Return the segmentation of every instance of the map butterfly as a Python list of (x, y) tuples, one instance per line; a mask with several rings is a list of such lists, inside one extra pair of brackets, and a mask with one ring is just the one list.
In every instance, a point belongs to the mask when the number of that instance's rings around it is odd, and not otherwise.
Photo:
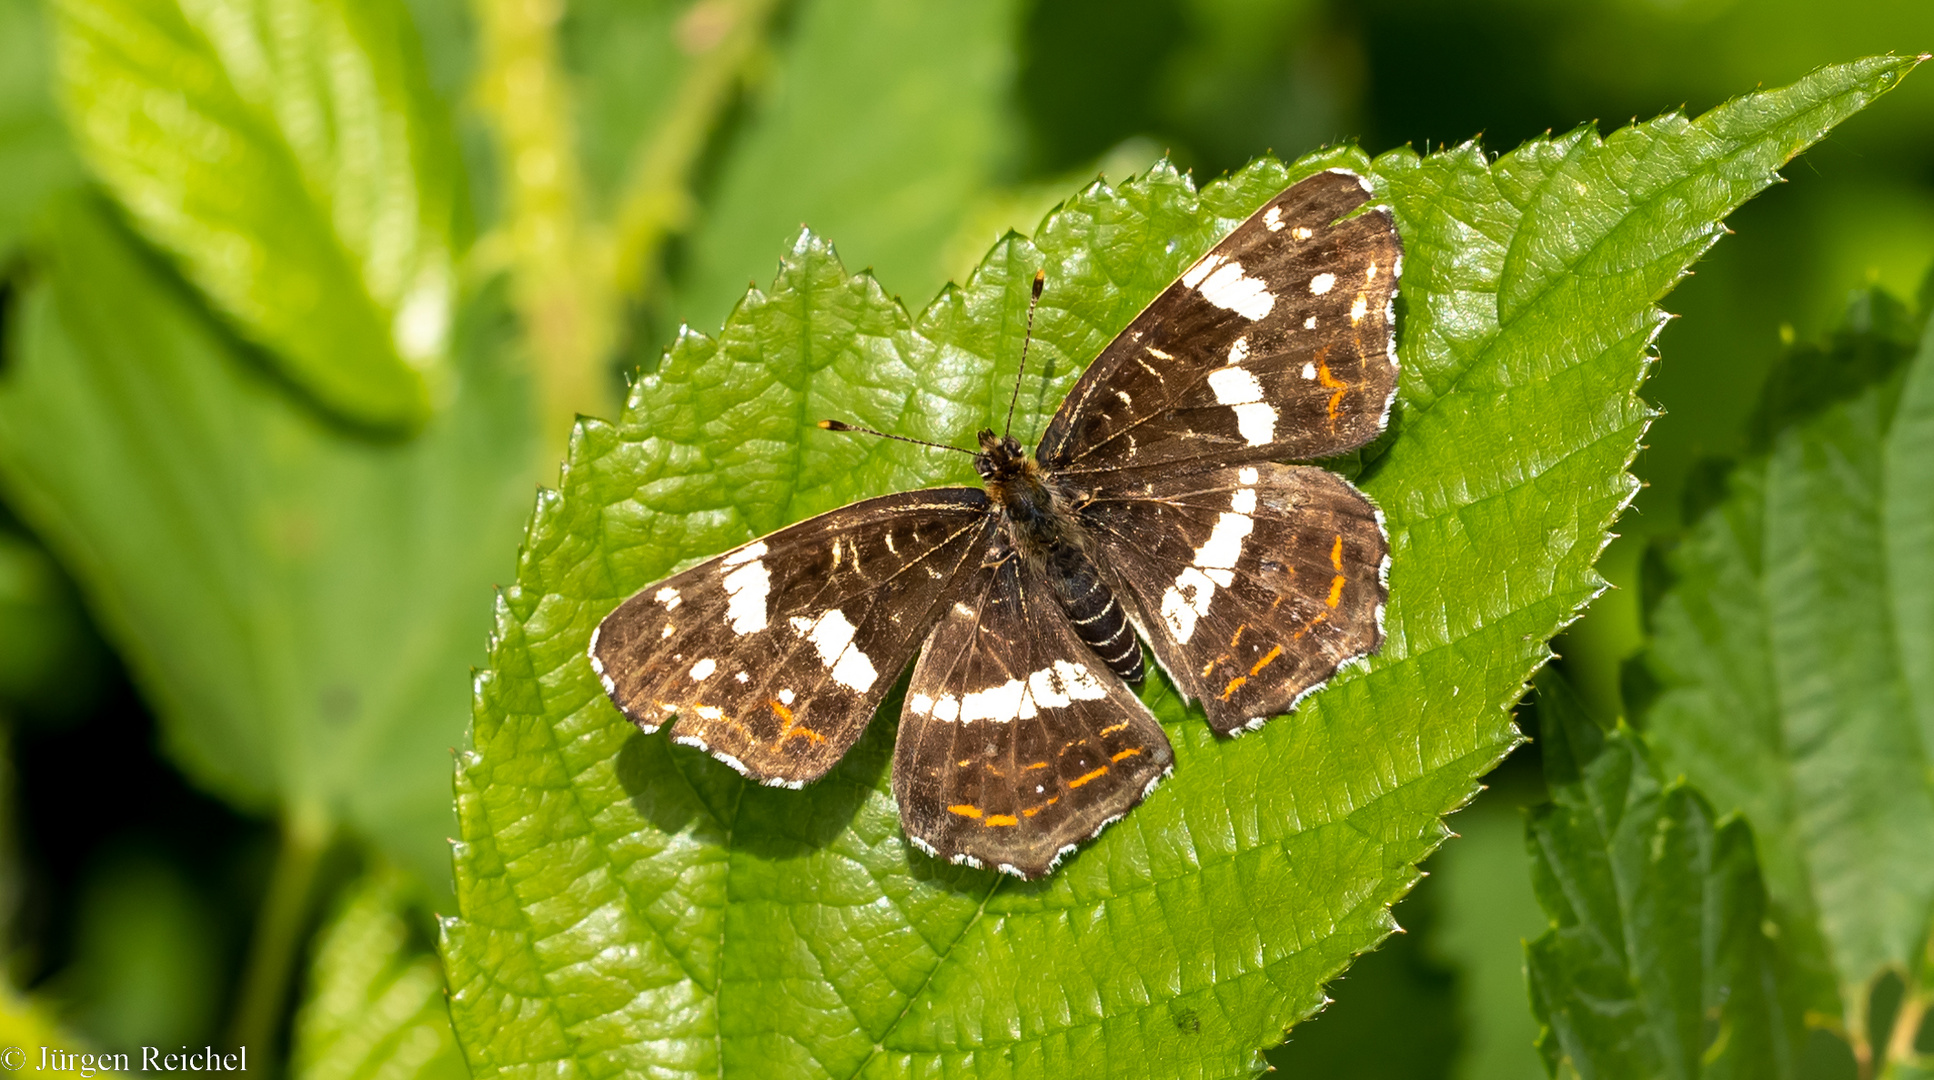
[(670, 722), (673, 741), (699, 748), (760, 783), (797, 788), (826, 774), (852, 746), (905, 667), (917, 658), (902, 710), (891, 781), (908, 839), (925, 854), (1034, 879), (1138, 804), (1171, 769), (1174, 755), (1160, 725), (1130, 687), (1144, 678), (1143, 645), (1219, 734), (1237, 735), (1293, 708), (1341, 667), (1381, 646), (1388, 545), (1379, 511), (1351, 484), (1323, 468), (1278, 463), (1335, 456), (1366, 444), (1383, 430), (1398, 382), (1393, 320), (1403, 250), (1390, 215), (1359, 176), (1336, 169), (1303, 179), (1271, 199), (1158, 295), (1082, 374), (1030, 456), (1012, 436), (981, 430), (974, 461), (985, 487), (920, 490), (865, 500), (779, 530), (640, 590), (605, 618), (591, 639), (589, 658), (618, 709), (648, 733)]

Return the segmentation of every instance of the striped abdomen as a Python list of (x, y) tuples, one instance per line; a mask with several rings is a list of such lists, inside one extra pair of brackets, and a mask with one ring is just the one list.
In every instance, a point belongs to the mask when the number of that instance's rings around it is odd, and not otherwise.
[(1128, 682), (1139, 682), (1144, 674), (1142, 652), (1122, 605), (1088, 559), (1072, 546), (1063, 546), (1050, 552), (1047, 559), (1047, 571), (1062, 607), (1072, 622), (1077, 636), (1099, 656), (1113, 672)]

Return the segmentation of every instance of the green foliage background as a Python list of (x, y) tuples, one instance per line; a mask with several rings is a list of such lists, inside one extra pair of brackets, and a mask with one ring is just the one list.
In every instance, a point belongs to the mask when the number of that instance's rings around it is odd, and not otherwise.
[[(1194, 1029), (1157, 1071), (1233, 1072), (1324, 999), (1323, 980), (1377, 940), (1449, 811), (1514, 738), (1501, 712), (1561, 621), (1596, 588), (1589, 567), (1646, 412), (1632, 397), (1659, 297), (1773, 167), (1861, 102), (1696, 131), (1673, 119), (1623, 132), (1606, 152), (1575, 134), (1484, 159), (1546, 131), (1711, 106), (1831, 62), (1934, 45), (1934, 17), (1921, 4), (1604, 0), (1557, 6), (1514, 0), (1057, 0), (904, 4), (881, 0), (473, 0), (0, 0), (0, 707), (11, 771), (0, 866), (9, 978), (0, 1042), (92, 1046), (249, 1041), (272, 1065), (313, 1076), (464, 1072), (434, 993), (430, 912), (457, 913), (445, 946), (470, 1063), (631, 1060), (541, 1052), (483, 1003), (556, 970), (588, 979), (551, 1005), (589, 1010), (657, 970), (638, 948), (684, 931), (591, 932), (605, 914), (571, 867), (600, 843), (692, 842), (696, 868), (730, 848), (689, 825), (735, 797), (731, 779), (631, 739), (561, 658), (597, 607), (675, 562), (863, 493), (952, 478), (891, 447), (801, 443), (791, 421), (841, 414), (947, 440), (996, 409), (1022, 281), (1042, 259), (1062, 259), (1041, 340), (1058, 364), (1029, 407), (1049, 409), (1078, 365), (1189, 253), (1102, 244), (1075, 226), (1115, 196), (1089, 192), (1038, 233), (1044, 214), (1102, 173), (1118, 184), (1167, 155), (1179, 169), (1121, 189), (1142, 234), (1201, 244), (1284, 177), (1270, 166), (1209, 186), (1270, 149), (1291, 162), (1327, 143), (1358, 139), (1375, 164), (1414, 251), (1405, 317), (1406, 411), (1420, 421), (1346, 466), (1386, 503), (1400, 547), (1395, 638), (1385, 657), (1261, 738), (1217, 745), (1152, 687), (1185, 764), (1176, 786), (1035, 895), (982, 897), (983, 882), (914, 873), (895, 852), (874, 733), (839, 781), (855, 853), (815, 833), (751, 858), (772, 908), (680, 887), (638, 910), (705, 928), (786, 910), (796, 922), (881, 898), (921, 935), (980, 910), (974, 942), (1055, 954), (1048, 910), (1105, 913), (1116, 963), (1189, 964), (1215, 950), (1136, 940), (1189, 917), (1124, 913), (1113, 892), (1153, 872), (1176, 909), (1251, 918), (1257, 966), (1217, 962), (1157, 1038), (1100, 1022), (1120, 1062)], [(1631, 719), (1669, 784), (1683, 771), (1722, 836), (1756, 836), (1796, 1075), (1911, 1074), (1926, 994), (1929, 721), (1926, 485), (1914, 472), (1927, 379), (1912, 376), (1934, 235), (1934, 84), (1921, 77), (1847, 124), (1729, 222), (1735, 230), (1672, 295), (1647, 398), (1664, 407), (1632, 469), (1645, 485), (1598, 568), (1616, 586), (1557, 642), (1579, 721)], [(1505, 761), (1395, 918), (1412, 930), (1359, 960), (1270, 1061), (1295, 1075), (1541, 1076), (1518, 943), (1544, 930), (1514, 810), (1542, 797), (1534, 747)], [(1218, 833), (1190, 822), (1284, 795), (1267, 777), (1297, 777), (1308, 838), (1239, 830), (1226, 867), (1164, 868), (1163, 838)], [(707, 994), (772, 961), (796, 988), (814, 949), (873, 924), (795, 926), (793, 954), (729, 953), (681, 1007), (638, 1014), (703, 1034)], [(877, 1068), (902, 1061), (864, 1041), (902, 998), (818, 975), (858, 1005), (822, 1031)], [(679, 829), (634, 803), (688, 772), (698, 799)], [(534, 915), (573, 927), (518, 964), (517, 922)], [(619, 507), (623, 543), (579, 544), (590, 505)], [(1263, 943), (1348, 895), (1297, 950)], [(1445, 704), (1441, 652), (1485, 688)], [(537, 520), (577, 412), (618, 421), (583, 428)], [(466, 671), (489, 660), (473, 747)], [(1628, 1074), (1550, 1047), (1547, 1058), (1589, 1076)], [(973, 987), (1007, 967), (987, 959), (942, 976)], [(450, 814), (450, 752), (461, 747), (462, 824)], [(888, 984), (925, 970), (910, 953), (879, 968)], [(1835, 575), (1807, 551), (1867, 551)], [(659, 888), (649, 858), (619, 891)], [(1841, 332), (1845, 295), (1878, 287)], [(1081, 277), (1106, 257), (1120, 290)], [(507, 588), (488, 658), (493, 586)]]

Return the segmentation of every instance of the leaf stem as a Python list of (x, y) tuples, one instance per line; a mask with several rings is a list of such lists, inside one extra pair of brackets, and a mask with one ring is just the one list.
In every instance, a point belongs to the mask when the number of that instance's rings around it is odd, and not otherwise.
[(615, 286), (621, 296), (636, 304), (643, 296), (657, 268), (657, 255), (667, 238), (691, 224), (696, 205), (690, 189), (691, 175), (717, 123), (762, 50), (766, 30), (781, 0), (702, 0), (679, 21), (678, 40), (692, 60), (657, 131), (641, 145), (630, 164), (616, 222)]
[(555, 455), (579, 413), (609, 414), (613, 401), (606, 366), (620, 337), (624, 306), (641, 302), (656, 276), (659, 252), (668, 238), (689, 225), (695, 213), (690, 178), (735, 91), (762, 52), (768, 25), (782, 0), (701, 0), (678, 22), (677, 37), (692, 61), (655, 130), (645, 135), (630, 165), (612, 230), (592, 221), (579, 160), (571, 89), (556, 37), (564, 0), (474, 0), (486, 51), (478, 93), (497, 132), (508, 204), (503, 245), (512, 268), (513, 295), (525, 328), (540, 398), (538, 423), (547, 436), (544, 453)]
[(1930, 935), (1919, 970), (1910, 973), (1889, 1034), (1885, 1062), (1890, 1065), (1911, 1066), (1920, 1058), (1916, 1045), (1916, 1040), (1930, 1005), (1930, 994), (1934, 989), (1929, 984), (1929, 976), (1934, 974), (1934, 935)]
[(506, 221), (513, 296), (524, 326), (539, 395), (538, 420), (548, 454), (560, 448), (576, 413), (605, 411), (609, 395), (601, 371), (615, 337), (616, 309), (606, 268), (583, 234), (583, 182), (579, 167), (571, 96), (555, 33), (563, 12), (563, 0), (474, 0), (485, 51), (478, 94), (497, 132), (507, 200)]
[(322, 814), (293, 811), (284, 816), (276, 859), (250, 947), (247, 965), (240, 985), (231, 1030), (233, 1044), (250, 1048), (263, 1068), (273, 1071), (277, 1066), (278, 1041), (296, 959), (302, 945), (319, 868), (334, 831)]

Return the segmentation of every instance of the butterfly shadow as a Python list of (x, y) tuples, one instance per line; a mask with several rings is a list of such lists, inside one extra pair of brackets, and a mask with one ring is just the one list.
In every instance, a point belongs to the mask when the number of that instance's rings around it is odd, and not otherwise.
[[(894, 724), (878, 716), (861, 740), (828, 775), (799, 789), (762, 786), (699, 750), (671, 743), (663, 733), (631, 735), (619, 749), (615, 774), (637, 814), (663, 835), (688, 834), (701, 841), (744, 852), (771, 863), (810, 856), (835, 845), (855, 829), (855, 822), (887, 791), (886, 774), (891, 759)], [(869, 813), (890, 812), (890, 793), (882, 806), (875, 806)]]

